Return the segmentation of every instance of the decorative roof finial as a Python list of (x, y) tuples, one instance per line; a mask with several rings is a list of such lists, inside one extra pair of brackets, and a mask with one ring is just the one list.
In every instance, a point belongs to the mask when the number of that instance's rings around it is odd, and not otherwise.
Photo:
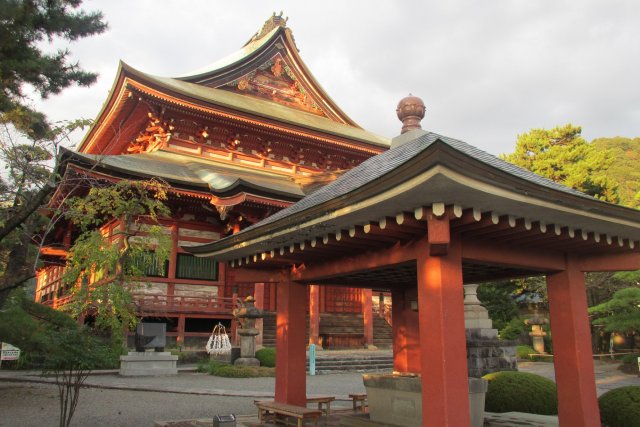
[(288, 20), (288, 16), (283, 18), (283, 10), (278, 14), (274, 11), (272, 15), (266, 21), (259, 32), (253, 37), (251, 41), (258, 40), (260, 39), (270, 32), (275, 28), (280, 27), (285, 27)]
[(398, 117), (403, 123), (401, 134), (403, 134), (409, 131), (417, 129), (422, 129), (420, 122), (424, 118), (426, 109), (422, 100), (418, 97), (417, 97), (410, 94), (401, 100), (398, 105), (396, 111)]

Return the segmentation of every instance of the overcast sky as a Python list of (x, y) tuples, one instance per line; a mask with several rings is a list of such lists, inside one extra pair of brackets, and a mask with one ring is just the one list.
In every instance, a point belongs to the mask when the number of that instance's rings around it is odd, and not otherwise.
[(586, 139), (607, 136), (640, 136), (640, 1), (550, 0), (343, 1), (191, 0), (85, 0), (84, 10), (102, 10), (110, 27), (105, 33), (70, 44), (70, 49), (83, 68), (100, 73), (98, 82), (90, 88), (70, 88), (40, 105), (52, 119), (94, 118), (104, 102), (115, 77), (119, 59), (146, 73), (162, 76), (181, 75), (215, 61), (239, 49), (274, 11), (284, 11), (301, 55), (318, 81), (342, 109), (364, 128), (389, 138), (398, 135), (401, 125), (394, 113), (399, 100), (410, 93), (421, 97), (428, 108), (422, 128), (457, 138), (494, 154), (512, 152), (517, 135), (532, 129), (572, 123), (581, 126)]

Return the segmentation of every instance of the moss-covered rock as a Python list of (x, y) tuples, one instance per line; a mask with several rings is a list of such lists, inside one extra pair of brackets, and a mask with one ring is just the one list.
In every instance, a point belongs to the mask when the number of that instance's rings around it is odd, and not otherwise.
[(640, 386), (627, 386), (608, 391), (599, 398), (599, 403), (602, 425), (608, 427), (640, 427)]
[(485, 400), (485, 410), (489, 412), (509, 412), (513, 411), (546, 415), (557, 415), (557, 401), (556, 386), (554, 382), (546, 378), (534, 374), (511, 371), (489, 373), (482, 378), (488, 380), (488, 389)]

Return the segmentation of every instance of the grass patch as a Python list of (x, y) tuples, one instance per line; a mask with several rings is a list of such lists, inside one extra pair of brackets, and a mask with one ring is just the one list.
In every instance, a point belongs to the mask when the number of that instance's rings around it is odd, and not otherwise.
[(532, 346), (527, 345), (518, 345), (516, 349), (516, 355), (518, 359), (524, 359), (529, 360), (532, 358), (528, 355), (533, 354), (537, 352), (531, 347)]
[(275, 369), (270, 367), (256, 367), (231, 365), (215, 361), (209, 361), (207, 362), (203, 362), (198, 365), (198, 372), (208, 373), (208, 374), (221, 377), (234, 378), (244, 378), (267, 377), (275, 377)]
[(627, 386), (608, 391), (599, 398), (599, 404), (602, 424), (609, 427), (635, 427), (640, 426), (640, 387), (636, 386)]

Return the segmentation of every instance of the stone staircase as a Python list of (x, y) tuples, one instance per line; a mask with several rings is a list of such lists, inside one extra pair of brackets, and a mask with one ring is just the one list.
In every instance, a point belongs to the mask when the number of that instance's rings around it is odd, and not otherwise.
[[(320, 335), (323, 340), (323, 345), (327, 349), (362, 348), (364, 342), (363, 319), (361, 314), (321, 313), (320, 318)], [(392, 346), (392, 328), (384, 319), (374, 315), (374, 340), (373, 344), (380, 349), (390, 349)], [(263, 318), (263, 346), (268, 347), (275, 347), (276, 329), (276, 318), (275, 313), (270, 313)], [(309, 316), (306, 317), (307, 342), (308, 342)]]
[[(370, 372), (391, 371), (393, 367), (393, 357), (391, 351), (360, 351), (356, 352), (348, 351), (323, 351), (317, 352), (316, 358), (316, 374), (320, 374), (346, 372)], [(308, 369), (308, 358), (307, 360), (307, 371)]]

